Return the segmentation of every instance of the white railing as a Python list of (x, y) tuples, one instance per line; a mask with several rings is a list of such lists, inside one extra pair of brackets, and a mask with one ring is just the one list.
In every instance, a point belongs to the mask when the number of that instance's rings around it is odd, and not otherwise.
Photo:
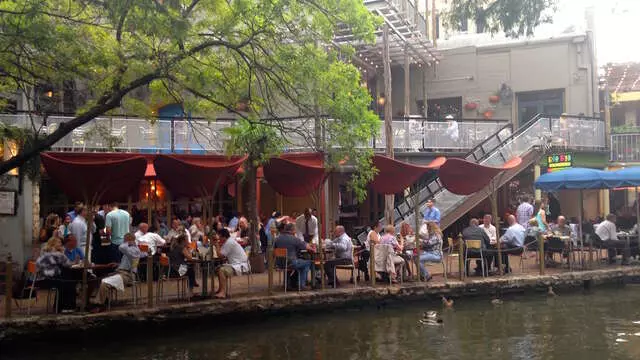
[(616, 134), (611, 134), (611, 143), (610, 160), (613, 162), (640, 162), (640, 132), (636, 133)]

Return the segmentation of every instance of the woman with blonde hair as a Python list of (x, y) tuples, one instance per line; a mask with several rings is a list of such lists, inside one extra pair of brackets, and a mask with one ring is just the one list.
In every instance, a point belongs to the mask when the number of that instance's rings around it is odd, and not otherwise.
[(413, 254), (412, 250), (415, 249), (415, 235), (413, 230), (409, 223), (402, 221), (400, 228), (400, 233), (399, 240), (400, 246), (404, 249), (401, 255), (407, 264), (406, 268), (408, 277), (412, 276), (411, 266), (409, 265), (413, 258)]
[(440, 262), (442, 259), (442, 249), (443, 237), (440, 229), (435, 222), (426, 221), (421, 228), (419, 235), (421, 248), (419, 264), (420, 264), (421, 279), (428, 281), (432, 279), (432, 277), (428, 272), (425, 266), (425, 263), (430, 262)]

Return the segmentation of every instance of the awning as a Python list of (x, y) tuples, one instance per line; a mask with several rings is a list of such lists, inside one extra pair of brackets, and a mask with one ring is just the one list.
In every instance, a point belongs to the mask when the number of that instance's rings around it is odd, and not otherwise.
[(284, 154), (279, 157), (270, 159), (268, 163), (264, 165), (263, 169), (265, 178), (269, 184), (275, 191), (284, 196), (291, 197), (298, 197), (305, 196), (317, 190), (324, 180), (326, 176), (324, 165), (324, 155), (321, 153), (296, 153), (292, 154)]
[(625, 168), (611, 172), (610, 173), (615, 179), (621, 182), (620, 187), (636, 187), (640, 186), (640, 167), (629, 167)]
[(157, 155), (154, 161), (154, 166), (157, 176), (164, 185), (171, 191), (172, 195), (179, 196), (196, 197), (207, 196), (234, 179), (234, 176), (246, 158), (237, 156), (231, 157), (220, 155)]
[(492, 179), (502, 172), (519, 166), (522, 162), (521, 157), (514, 157), (500, 167), (495, 167), (485, 166), (457, 158), (450, 158), (439, 168), (438, 175), (444, 187), (452, 193), (460, 195), (469, 195), (479, 191), (489, 185)]
[(370, 185), (376, 192), (384, 194), (393, 194), (401, 192), (405, 189), (413, 184), (423, 175), (428, 172), (439, 168), (448, 160), (443, 157), (438, 157), (426, 166), (411, 164), (403, 162), (380, 155), (375, 155), (373, 161), (375, 168), (378, 169), (378, 173)]
[(616, 178), (616, 172), (610, 172), (587, 168), (572, 168), (560, 171), (544, 174), (535, 181), (534, 186), (538, 189), (547, 191), (593, 189), (604, 189), (615, 188), (624, 185), (621, 181)]
[(92, 154), (86, 153), (49, 153), (41, 153), (42, 162), (48, 174), (60, 189), (73, 201), (88, 201), (95, 204), (114, 201), (126, 201), (129, 195), (137, 194), (136, 188), (144, 175), (147, 163), (145, 157), (137, 154), (113, 153)]

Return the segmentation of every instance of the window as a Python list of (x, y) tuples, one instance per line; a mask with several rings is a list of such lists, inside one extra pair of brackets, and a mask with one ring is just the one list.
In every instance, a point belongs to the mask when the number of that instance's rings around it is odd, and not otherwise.
[(564, 90), (560, 89), (556, 90), (547, 90), (543, 91), (519, 93), (517, 94), (518, 116), (519, 125), (525, 124), (538, 114), (543, 114), (553, 116), (560, 116), (564, 110)]

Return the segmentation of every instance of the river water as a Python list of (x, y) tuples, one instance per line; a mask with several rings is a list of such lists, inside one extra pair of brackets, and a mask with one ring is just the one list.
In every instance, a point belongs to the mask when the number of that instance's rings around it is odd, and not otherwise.
[[(9, 360), (38, 359), (93, 360), (136, 359), (173, 360), (202, 359), (327, 359), (344, 360), (371, 359), (439, 359), (443, 360), (512, 359), (552, 359), (575, 360), (640, 359), (640, 287), (632, 285), (622, 288), (597, 288), (589, 294), (578, 293), (562, 294), (552, 299), (541, 293), (505, 298), (502, 304), (495, 305), (487, 298), (473, 298), (457, 299), (452, 310), (446, 310), (438, 303), (411, 303), (354, 310), (337, 310), (329, 313), (297, 314), (267, 318), (246, 325), (190, 324), (163, 329), (159, 334), (151, 330), (154, 325), (149, 324), (150, 337), (143, 331), (113, 333), (103, 337), (99, 344), (74, 341), (73, 334), (65, 344), (29, 346), (0, 357)], [(441, 325), (419, 324), (423, 311), (436, 310), (443, 321)]]

